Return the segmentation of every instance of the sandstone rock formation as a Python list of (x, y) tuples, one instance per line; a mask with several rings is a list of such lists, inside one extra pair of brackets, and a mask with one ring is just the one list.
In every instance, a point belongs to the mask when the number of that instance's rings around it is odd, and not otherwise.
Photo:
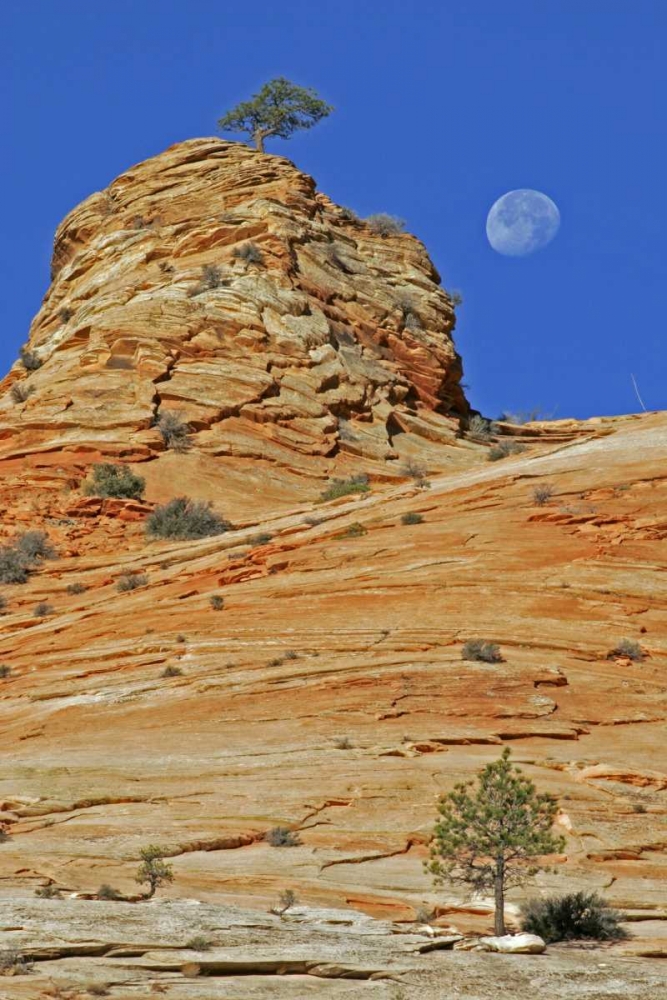
[[(663, 414), (518, 427), (529, 447), (524, 453), (488, 464), (486, 446), (457, 436), (466, 404), (459, 387), (460, 365), (451, 341), (452, 312), (421, 245), (409, 235), (381, 239), (337, 209), (285, 160), (214, 140), (196, 140), (134, 168), (73, 212), (58, 231), (53, 284), (33, 327), (29, 346), (45, 363), (27, 376), (19, 362), (3, 382), (0, 484), (4, 538), (31, 527), (46, 530), (59, 556), (39, 565), (26, 584), (0, 586), (8, 605), (0, 618), (0, 724), (5, 754), (0, 787), (0, 821), (10, 837), (0, 847), (5, 912), (0, 945), (34, 957), (33, 973), (0, 980), (7, 998), (47, 996), (47, 985), (104, 978), (115, 997), (145, 995), (153, 986), (173, 998), (322, 997), (441, 998), (443, 978), (465, 997), (497, 996), (497, 962), (517, 998), (536, 994), (526, 962), (560, 962), (541, 973), (547, 995), (573, 997), (596, 975), (593, 997), (658, 997), (660, 973), (648, 958), (667, 955), (666, 586), (667, 527), (666, 418)], [(550, 948), (544, 960), (449, 952), (458, 935), (489, 931), (492, 902), (433, 888), (423, 870), (438, 795), (494, 757), (504, 743), (540, 788), (558, 794), (567, 849), (529, 892), (596, 889), (626, 913), (632, 937), (600, 956)], [(212, 501), (236, 526), (221, 536), (186, 542), (146, 541), (144, 521), (156, 502), (183, 492)], [(140, 847), (163, 844), (177, 878), (150, 903), (102, 902), (94, 898), (102, 882), (132, 896)], [(129, 462), (147, 478), (146, 500), (100, 500), (80, 492), (90, 464), (101, 457)], [(192, 428), (189, 452), (165, 451), (154, 415), (177, 408)], [(370, 492), (319, 504), (324, 479), (359, 472), (370, 474)], [(499, 643), (503, 663), (463, 661), (462, 643), (476, 636)], [(301, 901), (288, 920), (266, 913), (286, 887)], [(279, 825), (295, 832), (297, 846), (273, 848), (264, 835)], [(401, 473), (408, 459), (429, 467), (430, 490)], [(261, 266), (233, 257), (233, 249), (252, 241), (262, 250)], [(146, 574), (145, 586), (119, 593), (117, 579), (126, 571)], [(212, 936), (212, 951), (199, 956), (183, 946), (196, 933)], [(635, 660), (611, 653), (623, 637), (640, 644)], [(36, 899), (34, 889), (51, 885), (75, 899)], [(9, 389), (25, 380), (36, 390), (15, 403)], [(220, 285), (207, 287), (202, 265), (220, 268)], [(435, 914), (431, 932), (414, 922), (424, 906)], [(422, 327), (396, 305), (408, 295)], [(532, 490), (546, 484), (552, 496), (538, 504)], [(50, 603), (53, 613), (34, 617), (37, 602)], [(515, 929), (519, 891), (509, 901)]]

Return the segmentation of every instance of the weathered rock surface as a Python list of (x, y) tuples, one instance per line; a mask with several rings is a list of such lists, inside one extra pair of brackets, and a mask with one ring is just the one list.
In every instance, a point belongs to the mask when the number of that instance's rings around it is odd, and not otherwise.
[[(451, 311), (420, 245), (407, 235), (384, 240), (345, 218), (285, 161), (210, 139), (179, 146), (113, 182), (119, 207), (102, 209), (99, 194), (74, 211), (58, 233), (55, 283), (33, 328), (30, 346), (46, 360), (27, 380), (38, 388), (22, 405), (4, 395), (0, 494), (4, 536), (29, 528), (46, 529), (58, 553), (21, 585), (3, 586), (0, 711), (4, 764), (0, 782), (0, 820), (11, 837), (0, 846), (4, 906), (0, 949), (16, 946), (35, 956), (37, 972), (0, 981), (6, 997), (40, 997), (49, 980), (95, 978), (98, 964), (116, 996), (141, 996), (156, 983), (171, 997), (314, 997), (441, 998), (444, 978), (455, 997), (496, 997), (499, 962), (511, 996), (658, 997), (653, 958), (667, 955), (667, 776), (664, 765), (667, 709), (667, 477), (667, 415), (519, 427), (529, 449), (521, 455), (487, 464), (485, 446), (456, 438), (458, 423), (441, 405), (461, 371), (450, 339)], [(438, 795), (494, 757), (506, 742), (538, 787), (559, 796), (566, 850), (529, 892), (595, 889), (627, 914), (631, 940), (593, 954), (550, 949), (535, 973), (521, 957), (444, 952), (458, 934), (489, 933), (493, 902), (433, 889), (423, 870)], [(182, 492), (212, 501), (237, 527), (224, 535), (192, 542), (146, 542), (143, 521), (155, 502)], [(150, 842), (164, 845), (177, 879), (151, 904), (103, 903), (90, 898), (103, 882), (133, 895), (139, 849)], [(81, 495), (81, 480), (96, 457), (122, 456), (147, 478), (146, 501), (99, 500)], [(332, 346), (336, 379), (315, 389), (311, 337), (336, 306), (351, 332), (350, 356)], [(344, 292), (318, 293), (320, 244), (333, 230), (364, 265), (364, 291), (353, 291), (359, 276), (340, 271)], [(424, 320), (422, 347), (403, 352), (407, 331), (389, 328), (389, 294), (408, 285)], [(156, 407), (179, 406), (195, 429), (187, 455), (164, 451), (152, 422)], [(371, 492), (323, 504), (315, 502), (327, 475), (370, 472)], [(498, 642), (505, 660), (494, 665), (461, 660), (462, 644), (475, 636)], [(268, 263), (252, 280), (227, 249), (252, 237)], [(266, 912), (284, 888), (294, 889), (306, 910), (283, 922)], [(220, 313), (221, 339), (188, 325), (200, 302)], [(189, 297), (204, 264), (216, 262), (230, 283)], [(240, 212), (241, 220), (215, 242), (210, 200), (219, 192), (219, 212)], [(182, 952), (185, 932), (215, 934), (215, 949), (200, 957)], [(283, 420), (272, 407), (299, 375), (298, 416)], [(428, 465), (431, 489), (421, 489), (397, 470), (408, 457)], [(272, 848), (263, 836), (275, 826), (291, 827), (301, 841), (296, 847)], [(299, 438), (285, 436), (315, 400), (325, 409)], [(383, 448), (348, 446), (340, 417)], [(147, 585), (119, 594), (117, 577), (131, 570), (147, 574)], [(85, 898), (54, 902), (33, 897), (47, 883)], [(365, 387), (356, 409), (338, 408), (330, 393)], [(640, 643), (641, 660), (608, 655), (622, 637)], [(422, 906), (435, 910), (437, 932), (418, 932), (413, 920)], [(134, 230), (126, 221), (140, 213), (150, 220), (159, 194), (165, 220)], [(350, 376), (350, 367), (372, 360), (390, 379)], [(242, 398), (242, 384), (271, 377), (278, 389)], [(173, 272), (162, 272), (147, 255), (159, 246)], [(426, 382), (414, 366), (422, 348), (430, 352)], [(551, 484), (552, 499), (536, 505), (533, 488)], [(257, 348), (242, 348), (241, 328), (258, 333)], [(511, 896), (510, 926), (516, 930), (516, 905), (526, 892)], [(32, 615), (40, 600), (54, 607), (46, 617)], [(59, 326), (58, 310), (69, 306), (75, 316)], [(405, 513), (420, 513), (423, 523), (402, 524)], [(18, 363), (2, 387), (24, 377)], [(210, 596), (224, 596), (224, 610), (212, 610)]]
[(533, 955), (545, 953), (546, 945), (543, 939), (537, 935), (526, 933), (519, 933), (512, 935), (492, 936), (480, 937), (478, 946), (483, 950), (505, 954), (524, 954)]

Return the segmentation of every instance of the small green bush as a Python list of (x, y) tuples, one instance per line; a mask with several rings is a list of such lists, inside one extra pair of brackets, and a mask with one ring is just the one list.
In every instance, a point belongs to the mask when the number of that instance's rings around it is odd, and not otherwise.
[(248, 264), (260, 265), (264, 263), (264, 258), (260, 249), (254, 243), (249, 242), (233, 250), (233, 256), (237, 259), (241, 260)]
[(75, 582), (68, 585), (66, 589), (67, 594), (71, 596), (79, 595), (87, 591), (88, 587), (84, 584), (79, 582)]
[(603, 899), (595, 893), (580, 892), (529, 901), (521, 907), (522, 919), (522, 929), (527, 932), (539, 935), (545, 942), (550, 943), (561, 941), (589, 939), (607, 941), (627, 939), (628, 934), (620, 925), (621, 915), (615, 910), (607, 906)]
[(281, 917), (281, 919), (289, 909), (298, 903), (298, 898), (295, 892), (290, 889), (286, 889), (279, 894), (278, 899), (278, 904), (271, 908), (270, 912)]
[(56, 885), (49, 884), (35, 890), (35, 895), (40, 898), (49, 899), (61, 899), (61, 891)]
[(286, 827), (278, 826), (266, 832), (264, 838), (272, 847), (292, 847), (297, 846), (301, 843), (298, 834)]
[(364, 493), (368, 492), (370, 488), (367, 475), (361, 474), (352, 476), (346, 479), (334, 478), (326, 488), (320, 493), (320, 499), (324, 502), (348, 495)]
[(470, 661), (478, 661), (491, 663), (502, 662), (502, 656), (498, 645), (481, 639), (473, 639), (466, 641), (462, 649), (462, 659)]
[(342, 538), (352, 538), (361, 537), (367, 534), (367, 530), (364, 525), (358, 522), (355, 522), (350, 525), (342, 532), (335, 537)]
[(250, 544), (254, 546), (261, 546), (269, 543), (273, 539), (273, 535), (269, 533), (261, 533), (254, 536), (249, 539)]
[(157, 507), (147, 520), (147, 533), (149, 537), (182, 540), (202, 538), (223, 533), (231, 529), (231, 524), (214, 512), (209, 504), (202, 501), (194, 501), (186, 497), (179, 497)]
[(178, 413), (174, 411), (167, 411), (160, 416), (157, 423), (157, 427), (167, 448), (178, 453), (183, 453), (190, 449), (191, 443), (189, 434), (190, 428), (188, 424), (184, 422)]
[(101, 900), (114, 901), (121, 900), (123, 897), (122, 893), (106, 883), (100, 886), (96, 894), (98, 899)]
[(501, 441), (490, 448), (486, 458), (490, 461), (495, 461), (503, 459), (511, 455), (519, 454), (525, 451), (525, 446), (513, 441)]
[(162, 672), (160, 676), (163, 678), (169, 678), (183, 675), (183, 671), (180, 667), (173, 665), (168, 665)]
[(224, 607), (224, 598), (219, 595), (212, 595), (209, 599), (210, 606), (213, 610), (218, 611), (222, 610)]
[(365, 222), (372, 232), (384, 237), (398, 235), (404, 233), (406, 229), (405, 221), (392, 215), (385, 213), (377, 213), (366, 217)]
[(625, 638), (619, 641), (615, 647), (608, 653), (608, 659), (612, 659), (618, 657), (626, 657), (634, 661), (641, 662), (644, 658), (644, 654), (639, 643), (637, 641)]
[(34, 387), (24, 382), (18, 382), (11, 385), (10, 394), (12, 401), (16, 404), (24, 403), (34, 391)]
[(68, 323), (71, 319), (73, 317), (74, 313), (72, 309), (68, 307), (63, 307), (58, 310), (58, 316), (63, 323)]
[(4, 664), (0, 664), (0, 678), (4, 679), (10, 676), (11, 672), (11, 666)]
[(120, 498), (137, 499), (142, 497), (145, 487), (145, 481), (143, 477), (136, 475), (127, 465), (115, 465), (111, 463), (97, 463), (92, 466), (92, 481), (84, 485), (84, 492), (89, 495), (107, 498)]
[(213, 944), (209, 939), (201, 935), (197, 935), (187, 941), (184, 948), (200, 952), (204, 952), (210, 950)]
[(116, 585), (116, 589), (120, 592), (129, 592), (144, 586), (148, 583), (148, 578), (146, 574), (140, 573), (124, 573), (119, 578)]
[(39, 602), (35, 607), (33, 611), (33, 617), (45, 617), (50, 615), (54, 613), (55, 611), (54, 607), (47, 602)]
[(38, 369), (42, 366), (43, 362), (36, 353), (25, 347), (22, 347), (19, 353), (20, 359), (24, 367), (28, 371), (34, 371)]
[(413, 525), (423, 523), (424, 519), (422, 515), (416, 512), (407, 512), (401, 516), (401, 521), (403, 525)]

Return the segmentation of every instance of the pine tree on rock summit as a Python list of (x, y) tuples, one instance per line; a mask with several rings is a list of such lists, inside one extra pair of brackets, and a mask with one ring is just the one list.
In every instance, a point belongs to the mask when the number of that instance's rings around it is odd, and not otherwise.
[(297, 130), (311, 128), (335, 109), (319, 98), (313, 89), (300, 87), (283, 77), (278, 77), (266, 83), (250, 101), (242, 102), (225, 114), (218, 122), (221, 131), (246, 133), (252, 138), (258, 151), (264, 152), (264, 140), (272, 136), (287, 139)]
[(505, 747), (500, 759), (485, 766), (477, 777), (477, 782), (458, 783), (451, 792), (441, 798), (438, 807), (440, 818), (436, 823), (431, 850), (431, 861), (424, 864), (438, 885), (445, 881), (468, 884), (476, 892), (493, 891), (495, 902), (495, 934), (505, 935), (504, 903), (507, 889), (520, 884), (542, 867), (537, 860), (545, 855), (562, 852), (565, 842), (562, 836), (553, 834), (552, 829), (558, 807), (556, 800), (548, 794), (538, 794), (535, 786), (510, 760), (510, 749)]

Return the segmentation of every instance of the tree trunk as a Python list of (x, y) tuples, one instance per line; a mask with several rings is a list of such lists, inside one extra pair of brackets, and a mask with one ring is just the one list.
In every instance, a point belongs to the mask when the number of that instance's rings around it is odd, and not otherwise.
[(255, 132), (253, 139), (254, 138), (256, 150), (263, 153), (264, 151), (264, 134), (259, 130)]
[(495, 905), (494, 928), (495, 935), (501, 936), (506, 934), (504, 915), (504, 864), (502, 859), (498, 859), (496, 870), (495, 883)]

